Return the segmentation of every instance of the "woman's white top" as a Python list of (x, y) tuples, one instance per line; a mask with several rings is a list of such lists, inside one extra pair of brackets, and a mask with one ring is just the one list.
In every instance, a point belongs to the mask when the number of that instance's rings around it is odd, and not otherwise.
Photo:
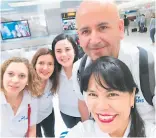
[(24, 93), (22, 101), (20, 105), (16, 114), (15, 116), (14, 113), (10, 104), (7, 102), (3, 92), (0, 92), (0, 103), (1, 107), (0, 118), (0, 137), (24, 137), (27, 131), (28, 127), (28, 104), (30, 104), (31, 109), (30, 122), (30, 126), (36, 125), (37, 121), (37, 100), (33, 99), (29, 92), (26, 90), (24, 90)]
[(78, 108), (78, 99), (74, 91), (73, 87), (73, 83), (72, 76), (69, 80), (67, 77), (65, 73), (63, 67), (62, 70), (60, 72), (60, 77), (59, 75), (60, 83), (58, 90), (59, 104), (60, 111), (65, 114), (71, 116), (76, 117), (80, 117), (80, 114)]
[(39, 97), (37, 97), (38, 103), (38, 116), (37, 123), (39, 123), (49, 116), (52, 112), (53, 106), (52, 98), (53, 98), (51, 90), (52, 86), (52, 82), (49, 80), (48, 80), (46, 85), (44, 91), (43, 95)]
[[(111, 138), (108, 133), (106, 133), (102, 132), (100, 128), (98, 126), (96, 122), (92, 120), (88, 120), (84, 122), (82, 122), (84, 123), (80, 122), (74, 127), (70, 130), (65, 138), (86, 138), (95, 137), (93, 138), (97, 137), (104, 138), (104, 137)], [(154, 138), (156, 135), (156, 128), (153, 123), (149, 124), (151, 123), (145, 123), (145, 131), (146, 137), (150, 137)], [(130, 129), (130, 122), (125, 132), (123, 137), (127, 137), (129, 133)]]

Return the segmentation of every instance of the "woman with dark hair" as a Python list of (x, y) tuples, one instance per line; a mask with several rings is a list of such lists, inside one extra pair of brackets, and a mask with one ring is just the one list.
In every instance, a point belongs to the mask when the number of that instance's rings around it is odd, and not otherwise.
[(66, 138), (85, 137), (154, 137), (156, 129), (154, 125), (143, 121), (138, 112), (135, 105), (135, 94), (139, 91), (134, 81), (131, 73), (128, 67), (121, 61), (112, 57), (101, 57), (87, 67), (83, 73), (82, 80), (82, 88), (85, 94), (85, 100), (87, 104), (89, 110), (93, 118), (82, 123), (77, 124), (74, 128), (70, 130), (66, 137)]
[(41, 48), (37, 50), (37, 51), (34, 55), (31, 62), (38, 76), (39, 80), (41, 80), (42, 83), (40, 91), (42, 94), (38, 99), (38, 104), (39, 108), (38, 115), (38, 120), (37, 129), (36, 133), (37, 137), (42, 137), (41, 128), (43, 128), (43, 130), (45, 137), (52, 137), (56, 136), (54, 134), (55, 121), (53, 105), (52, 99), (54, 94), (56, 93), (57, 83), (57, 71), (55, 67), (54, 57), (52, 54), (51, 50), (47, 48)]
[(52, 53), (54, 54), (54, 58), (56, 63), (56, 67), (58, 68), (59, 76), (57, 86), (57, 91), (59, 99), (59, 106), (60, 112), (64, 122), (68, 128), (72, 128), (74, 126), (80, 121), (81, 121), (80, 114), (78, 108), (78, 99), (75, 93), (73, 88), (72, 73), (73, 64), (78, 58), (78, 50), (77, 46), (72, 37), (69, 36), (64, 34), (59, 34), (61, 35), (56, 36), (53, 41), (52, 44)]

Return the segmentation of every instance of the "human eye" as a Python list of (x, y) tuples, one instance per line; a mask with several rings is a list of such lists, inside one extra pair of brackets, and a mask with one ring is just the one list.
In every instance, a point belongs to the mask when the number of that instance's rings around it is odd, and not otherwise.
[(11, 77), (14, 75), (13, 72), (8, 72), (8, 75)]
[(21, 79), (23, 79), (27, 76), (24, 74), (20, 74), (19, 77)]
[(42, 61), (38, 63), (41, 65), (44, 65), (44, 62)]
[(70, 51), (70, 48), (67, 48), (66, 51)]
[(98, 30), (103, 31), (108, 28), (107, 26), (103, 25), (98, 28), (100, 29)]
[(89, 35), (90, 31), (88, 30), (84, 30), (80, 33), (83, 35)]
[(51, 62), (49, 62), (48, 65), (50, 66), (55, 65)]
[(93, 93), (90, 93), (89, 91), (88, 96), (93, 97), (97, 97), (97, 94)]
[(57, 50), (56, 53), (61, 53), (61, 50)]
[(115, 97), (119, 96), (119, 94), (111, 92), (111, 93), (108, 94), (108, 97)]

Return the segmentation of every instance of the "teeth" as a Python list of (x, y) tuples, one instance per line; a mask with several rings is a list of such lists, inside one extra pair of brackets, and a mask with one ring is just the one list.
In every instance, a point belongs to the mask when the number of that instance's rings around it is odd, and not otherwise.
[(47, 75), (49, 73), (42, 73), (43, 75)]
[(69, 60), (62, 60), (63, 62), (67, 62)]
[(19, 87), (9, 86), (12, 88), (17, 88)]
[(113, 118), (113, 116), (105, 116), (99, 115), (99, 118), (103, 120), (109, 120)]
[(62, 59), (63, 62), (66, 62), (70, 59)]

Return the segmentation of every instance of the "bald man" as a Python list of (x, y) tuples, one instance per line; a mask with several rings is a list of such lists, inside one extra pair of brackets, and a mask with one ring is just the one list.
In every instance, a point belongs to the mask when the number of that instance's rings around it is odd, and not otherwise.
[[(143, 120), (153, 123), (155, 122), (155, 111), (154, 107), (156, 106), (155, 101), (155, 95), (153, 98), (153, 106), (147, 103), (144, 97), (140, 88), (139, 67), (139, 52), (138, 48), (130, 45), (130, 48), (128, 45), (130, 44), (125, 44), (121, 43), (122, 38), (123, 40), (124, 34), (124, 23), (122, 19), (120, 19), (118, 9), (116, 5), (112, 2), (109, 0), (98, 0), (94, 1), (88, 0), (90, 1), (84, 1), (81, 3), (76, 15), (76, 20), (80, 42), (80, 46), (83, 48), (84, 52), (88, 55), (85, 67), (91, 62), (102, 56), (112, 56), (119, 59), (125, 63), (128, 66), (132, 73), (136, 83), (137, 83), (139, 89), (139, 93), (136, 96), (136, 105)], [(79, 98), (79, 110), (81, 115), (82, 121), (87, 120), (89, 117), (89, 113), (87, 109), (87, 107), (84, 100), (84, 96), (81, 94), (79, 85), (77, 79), (77, 72), (79, 68), (81, 60), (79, 60), (74, 64), (73, 71), (74, 88), (76, 93)], [(156, 94), (156, 90), (155, 88), (155, 92)]]
[(118, 10), (115, 4), (105, 0), (101, 2), (89, 1), (83, 2), (78, 10), (76, 15), (76, 19), (78, 30), (79, 37), (80, 41), (80, 45), (81, 45), (85, 53), (93, 60), (97, 59), (98, 57), (105, 56), (111, 56), (118, 57), (119, 50), (120, 46), (120, 41), (123, 37), (124, 33), (124, 24), (123, 20), (119, 18), (119, 15)]

